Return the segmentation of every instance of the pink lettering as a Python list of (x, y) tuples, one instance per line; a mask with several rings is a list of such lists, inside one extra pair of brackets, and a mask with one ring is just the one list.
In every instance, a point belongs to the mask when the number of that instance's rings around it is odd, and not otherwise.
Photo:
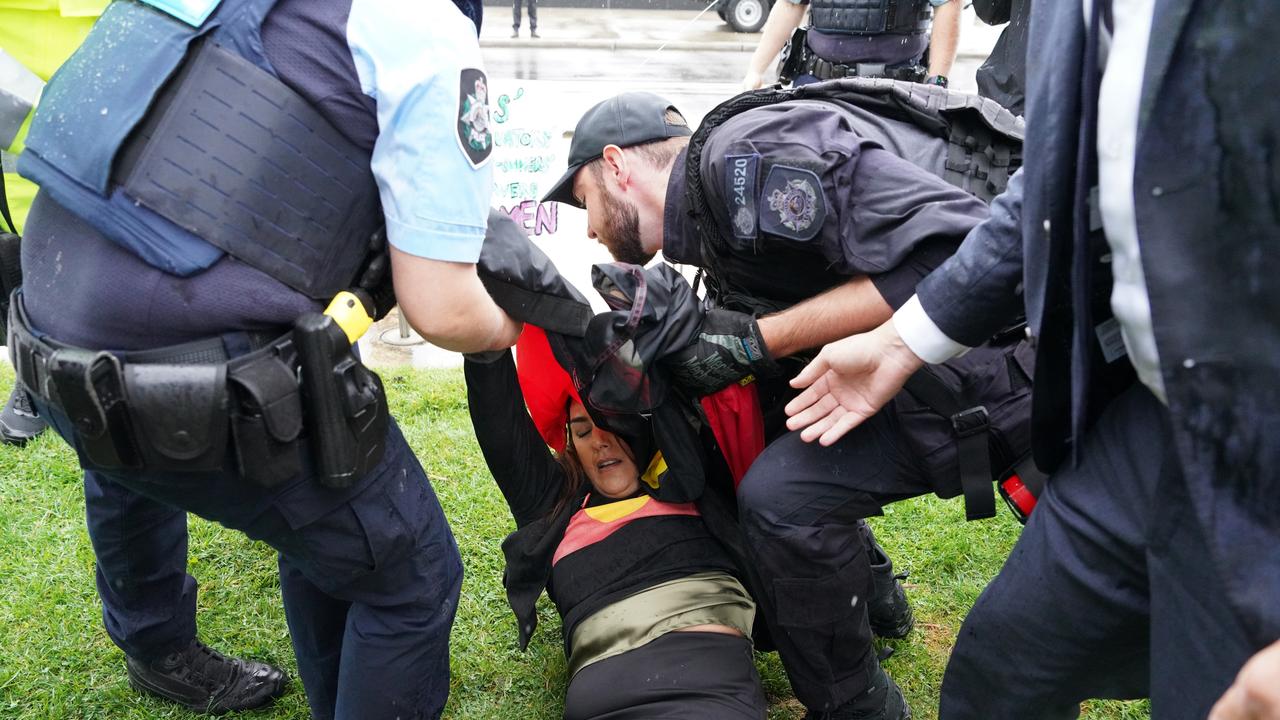
[(545, 233), (552, 234), (556, 233), (558, 229), (558, 211), (559, 203), (539, 203), (537, 207), (534, 231), (534, 235), (541, 235)]

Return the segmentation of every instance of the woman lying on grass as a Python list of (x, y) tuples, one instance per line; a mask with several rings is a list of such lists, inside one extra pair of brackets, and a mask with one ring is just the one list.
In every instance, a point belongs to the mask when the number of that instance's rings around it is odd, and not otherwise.
[[(527, 343), (521, 339), (522, 370), (519, 380), (510, 351), (487, 363), (469, 357), (465, 369), (471, 417), (484, 457), (516, 520), (517, 530), (502, 544), (507, 561), (504, 583), (518, 620), (522, 648), (534, 630), (536, 600), (545, 587), (562, 619), (570, 676), (564, 710), (565, 720), (655, 718), (764, 718), (767, 706), (753, 660), (750, 632), (756, 610), (725, 547), (715, 539), (694, 503), (663, 503), (644, 491), (655, 472), (643, 473), (627, 442), (593, 423), (562, 369), (552, 374), (543, 363), (535, 377), (524, 369)], [(521, 385), (538, 384), (537, 395), (557, 399), (531, 407), (534, 419), (526, 411)]]

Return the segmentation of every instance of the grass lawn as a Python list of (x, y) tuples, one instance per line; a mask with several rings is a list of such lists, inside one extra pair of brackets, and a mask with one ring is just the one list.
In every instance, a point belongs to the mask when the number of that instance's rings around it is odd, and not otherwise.
[[(55, 434), (48, 433), (22, 450), (0, 445), (0, 718), (29, 720), (49, 718), (187, 718), (196, 716), (132, 691), (126, 682), (122, 655), (103, 631), (94, 582), (93, 557), (84, 524), (81, 476), (74, 456)], [(396, 416), (431, 477), (462, 551), (467, 573), (452, 639), (452, 694), (444, 716), (455, 720), (560, 718), (566, 671), (557, 616), (545, 597), (540, 608), (540, 626), (527, 652), (517, 650), (514, 622), (499, 581), (503, 563), (498, 543), (514, 526), (475, 443), (467, 416), (461, 371), (400, 371), (383, 372)], [(918, 719), (935, 719), (940, 675), (963, 616), (1008, 553), (1020, 529), (1006, 511), (994, 520), (965, 524), (961, 503), (924, 498), (891, 506), (884, 517), (872, 520), (877, 534), (899, 566), (912, 572), (908, 588), (918, 627), (906, 640), (893, 643), (896, 653), (885, 666), (904, 689)], [(280, 600), (274, 551), (239, 534), (192, 517), (189, 570), (200, 581), (199, 618), (200, 637), (222, 651), (271, 661), (287, 668), (295, 680), (290, 692), (271, 710), (244, 716), (265, 719), (307, 719), (308, 711), (295, 668)], [(804, 710), (793, 698), (776, 655), (757, 656), (771, 705), (770, 720), (801, 718)], [(1132, 720), (1149, 716), (1146, 703), (1090, 703), (1083, 717)], [(0, 386), (7, 391), (13, 374), (7, 366), (0, 368)]]

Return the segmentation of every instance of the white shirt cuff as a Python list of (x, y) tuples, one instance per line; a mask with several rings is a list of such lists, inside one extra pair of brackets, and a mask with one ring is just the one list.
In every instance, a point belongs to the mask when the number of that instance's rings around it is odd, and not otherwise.
[(953, 340), (940, 330), (924, 310), (917, 296), (913, 295), (894, 315), (892, 319), (896, 330), (905, 343), (916, 355), (928, 364), (938, 364), (966, 353), (971, 348)]

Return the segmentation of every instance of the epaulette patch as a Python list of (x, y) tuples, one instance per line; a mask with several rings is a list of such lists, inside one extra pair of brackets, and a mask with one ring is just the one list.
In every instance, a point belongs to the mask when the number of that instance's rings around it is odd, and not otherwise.
[(725, 174), (724, 191), (727, 215), (735, 238), (742, 240), (755, 241), (757, 234), (757, 203), (756, 188), (760, 154), (747, 154), (745, 155), (730, 155), (725, 157)]

